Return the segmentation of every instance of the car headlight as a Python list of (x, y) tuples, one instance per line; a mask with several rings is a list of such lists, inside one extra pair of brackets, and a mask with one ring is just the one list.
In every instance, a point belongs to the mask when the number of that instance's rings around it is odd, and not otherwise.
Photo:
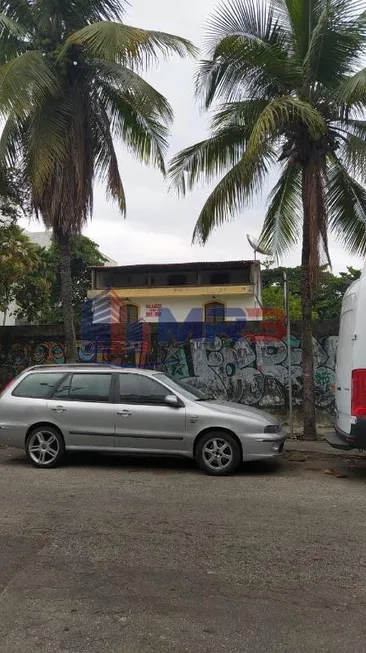
[(280, 433), (281, 431), (281, 426), (277, 424), (271, 424), (264, 427), (264, 432), (267, 433), (273, 433), (271, 434)]

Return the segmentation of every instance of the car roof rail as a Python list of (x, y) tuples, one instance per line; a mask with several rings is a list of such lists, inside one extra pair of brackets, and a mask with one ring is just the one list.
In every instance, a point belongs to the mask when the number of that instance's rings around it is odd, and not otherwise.
[(64, 367), (71, 368), (75, 368), (75, 369), (83, 367), (84, 368), (99, 368), (104, 367), (111, 368), (117, 368), (121, 366), (110, 363), (74, 363), (70, 364), (66, 363), (46, 363), (48, 364), (43, 364), (31, 366), (26, 369), (31, 370), (41, 370), (47, 368), (60, 368)]

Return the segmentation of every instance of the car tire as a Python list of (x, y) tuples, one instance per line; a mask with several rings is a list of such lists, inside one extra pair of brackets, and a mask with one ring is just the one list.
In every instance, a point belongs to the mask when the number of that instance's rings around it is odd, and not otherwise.
[(25, 445), (25, 449), (28, 460), (36, 467), (44, 469), (53, 468), (59, 466), (65, 457), (65, 445), (63, 437), (59, 431), (50, 425), (41, 425), (31, 430), (27, 437)]
[(236, 438), (229, 433), (220, 431), (210, 431), (200, 438), (197, 444), (195, 458), (201, 470), (210, 475), (217, 476), (225, 476), (231, 474), (237, 470), (242, 461), (242, 453), (240, 445)]

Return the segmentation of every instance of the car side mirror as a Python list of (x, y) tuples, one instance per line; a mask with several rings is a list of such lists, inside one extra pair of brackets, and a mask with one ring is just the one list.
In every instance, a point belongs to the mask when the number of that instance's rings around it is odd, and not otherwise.
[(170, 394), (165, 397), (165, 403), (173, 407), (177, 407), (176, 408), (181, 406), (181, 403), (179, 399), (176, 395)]

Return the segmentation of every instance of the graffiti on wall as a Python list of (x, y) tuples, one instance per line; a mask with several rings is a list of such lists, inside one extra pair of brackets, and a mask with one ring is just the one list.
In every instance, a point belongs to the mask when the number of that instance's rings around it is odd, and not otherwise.
[[(160, 347), (159, 369), (188, 382), (211, 396), (262, 408), (285, 408), (288, 404), (289, 377), (288, 370), (288, 347), (287, 338), (279, 339), (265, 335), (247, 335), (233, 342), (221, 337), (216, 337), (214, 341), (193, 340), (188, 344), (166, 344)], [(334, 405), (336, 336), (327, 336), (323, 340), (313, 340), (316, 406), (334, 414)], [(302, 354), (300, 340), (293, 336), (290, 341), (291, 355), (292, 386), (294, 403), (300, 405), (302, 390)]]
[[(293, 403), (300, 404), (302, 392), (302, 354), (300, 340), (293, 335), (290, 342), (277, 330), (275, 335), (264, 328), (262, 333), (246, 333), (233, 339), (232, 334), (206, 338), (198, 337), (188, 338), (181, 342), (174, 339), (154, 340), (147, 325), (143, 324), (138, 330), (134, 328), (127, 338), (123, 338), (115, 332), (107, 343), (96, 340), (83, 340), (78, 342), (78, 356), (81, 363), (112, 362), (119, 365), (138, 367), (155, 367), (179, 379), (183, 379), (214, 397), (262, 408), (286, 408), (288, 404), (288, 347), (291, 347)], [(30, 365), (43, 364), (60, 364), (65, 362), (65, 345), (57, 340), (42, 340), (33, 343), (13, 342), (0, 350), (0, 390), (15, 376)], [(335, 362), (337, 337), (332, 335), (313, 341), (314, 361), (315, 396), (317, 408), (334, 413)]]
[[(48, 364), (64, 364), (66, 359), (64, 342), (56, 340), (44, 340), (37, 342), (26, 343), (22, 342), (15, 342), (6, 347), (0, 345), (0, 390), (13, 378), (29, 366)], [(119, 365), (142, 367), (147, 365), (150, 343), (150, 339), (146, 336), (141, 342), (134, 333), (135, 339), (124, 341), (120, 337), (111, 341), (83, 340), (77, 341), (78, 358), (79, 362), (88, 364), (93, 363), (113, 363)]]

